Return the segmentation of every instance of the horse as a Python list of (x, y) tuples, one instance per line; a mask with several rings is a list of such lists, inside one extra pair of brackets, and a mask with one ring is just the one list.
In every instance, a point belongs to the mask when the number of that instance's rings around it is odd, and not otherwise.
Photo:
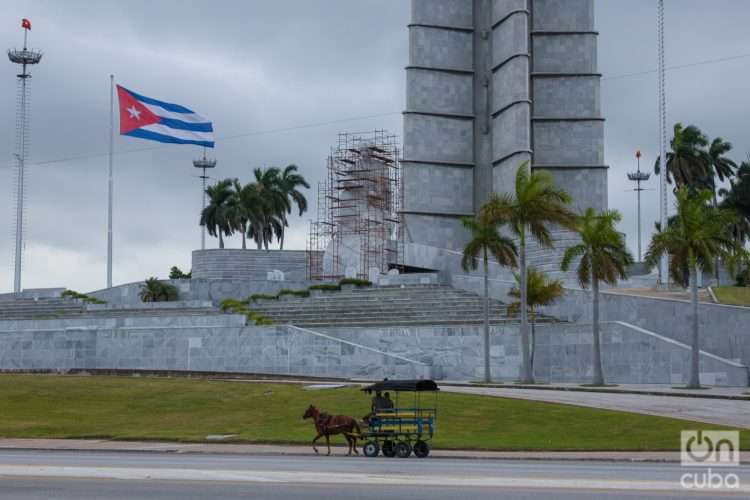
[(319, 453), (315, 443), (320, 438), (325, 436), (329, 457), (331, 453), (330, 442), (330, 435), (343, 434), (349, 446), (347, 456), (351, 456), (353, 450), (355, 454), (359, 454), (356, 445), (356, 441), (357, 437), (360, 433), (360, 427), (355, 418), (343, 415), (338, 415), (330, 416), (324, 413), (314, 406), (310, 405), (303, 415), (303, 419), (313, 418), (317, 435), (312, 441), (312, 446), (316, 454)]

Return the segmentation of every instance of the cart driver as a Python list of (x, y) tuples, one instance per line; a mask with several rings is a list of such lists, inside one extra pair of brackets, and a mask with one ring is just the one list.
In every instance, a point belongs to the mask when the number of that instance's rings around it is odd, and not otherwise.
[(388, 392), (387, 391), (384, 395), (383, 404), (383, 409), (391, 410), (394, 408), (394, 404)]
[(386, 404), (387, 404), (385, 399), (380, 391), (377, 391), (375, 396), (372, 399), (372, 412), (375, 413), (387, 407)]

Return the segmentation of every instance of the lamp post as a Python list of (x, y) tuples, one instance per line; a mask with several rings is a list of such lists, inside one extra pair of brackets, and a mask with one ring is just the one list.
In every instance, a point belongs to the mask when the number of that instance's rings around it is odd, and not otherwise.
[(637, 168), (636, 172), (632, 172), (627, 174), (629, 180), (636, 182), (636, 188), (633, 190), (637, 192), (637, 236), (638, 262), (642, 262), (642, 249), (641, 226), (641, 192), (645, 190), (645, 189), (641, 187), (641, 182), (647, 181), (650, 177), (650, 173), (640, 171), (640, 163), (641, 153), (639, 149), (636, 153), (637, 163)]

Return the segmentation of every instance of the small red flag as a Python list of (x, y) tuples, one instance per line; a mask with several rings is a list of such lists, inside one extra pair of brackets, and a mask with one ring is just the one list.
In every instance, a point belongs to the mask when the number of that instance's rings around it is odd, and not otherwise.
[(21, 25), (23, 29), (31, 30), (31, 23), (28, 19), (24, 18), (23, 17)]

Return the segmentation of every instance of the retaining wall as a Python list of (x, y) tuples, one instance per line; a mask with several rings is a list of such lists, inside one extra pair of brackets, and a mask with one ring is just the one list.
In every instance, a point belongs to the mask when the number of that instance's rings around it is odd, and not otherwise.
[(192, 276), (196, 279), (223, 279), (266, 280), (268, 270), (278, 270), (284, 272), (286, 281), (300, 281), (306, 279), (306, 250), (271, 250), (209, 249), (192, 251)]
[(140, 324), (136, 326), (108, 320), (94, 325), (75, 326), (55, 321), (16, 326), (13, 331), (0, 331), (0, 370), (54, 370), (87, 369), (180, 370), (222, 372), (267, 373), (354, 378), (422, 378), (430, 375), (423, 364), (328, 336), (292, 327), (220, 326), (193, 324)]
[[(600, 317), (602, 321), (622, 321), (657, 333), (665, 337), (687, 344), (691, 343), (690, 336), (691, 306), (689, 301), (627, 295), (611, 290), (600, 293)], [(750, 365), (750, 308), (715, 304), (699, 303), (700, 349), (727, 359), (736, 360), (745, 365)], [(541, 312), (567, 321), (583, 323), (591, 322), (592, 304), (591, 291), (566, 287), (564, 296), (553, 305), (542, 308)], [(478, 276), (453, 274), (450, 279), (453, 286), (483, 295), (483, 282)], [(515, 282), (501, 279), (490, 279), (490, 296), (502, 301), (508, 301), (508, 292)]]
[[(432, 366), (434, 376), (454, 380), (480, 379), (483, 374), (482, 325), (460, 326), (390, 327), (386, 328), (368, 327), (327, 328), (322, 331), (331, 335), (394, 354), (421, 361)], [(602, 360), (606, 379), (610, 382), (628, 384), (679, 384), (688, 382), (690, 357), (689, 346), (622, 322), (602, 323)], [(540, 382), (587, 382), (591, 380), (592, 339), (591, 324), (560, 324), (537, 325), (535, 375)], [(491, 326), (491, 368), (493, 379), (514, 380), (518, 379), (521, 362), (519, 325)], [(704, 383), (727, 386), (748, 386), (747, 367), (704, 352), (701, 356), (701, 375)]]

